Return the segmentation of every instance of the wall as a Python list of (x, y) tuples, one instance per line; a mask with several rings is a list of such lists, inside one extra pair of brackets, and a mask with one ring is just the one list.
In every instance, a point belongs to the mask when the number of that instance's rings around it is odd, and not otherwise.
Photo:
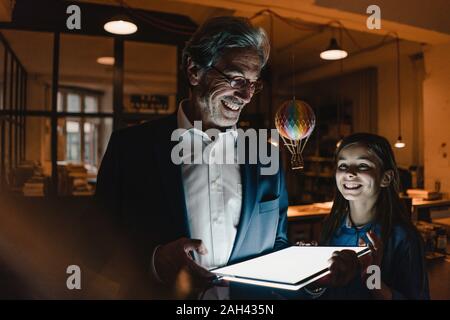
[[(402, 56), (401, 63), (401, 117), (402, 139), (406, 143), (406, 147), (402, 149), (394, 148), (394, 152), (398, 165), (405, 168), (410, 166), (423, 165), (423, 158), (420, 157), (419, 152), (423, 139), (416, 134), (419, 129), (416, 123), (423, 123), (422, 114), (420, 110), (422, 103), (418, 100), (415, 72), (411, 59), (407, 56)], [(396, 61), (388, 61), (377, 65), (378, 71), (378, 133), (388, 139), (393, 146), (398, 137), (398, 110), (396, 70)]]
[[(424, 106), (424, 133), (426, 138), (424, 142), (425, 150), (425, 187), (428, 189), (434, 189), (436, 181), (440, 181), (442, 192), (450, 193), (450, 130), (449, 126), (450, 118), (450, 43), (427, 47), (424, 52), (426, 73), (423, 90)], [(445, 148), (441, 145), (446, 143)]]
[(0, 21), (3, 22), (10, 22), (12, 18), (13, 1), (1, 0), (0, 3)]

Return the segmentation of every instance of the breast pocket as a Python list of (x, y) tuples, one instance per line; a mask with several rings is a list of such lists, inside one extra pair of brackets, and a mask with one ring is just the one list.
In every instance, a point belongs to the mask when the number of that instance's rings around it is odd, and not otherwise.
[(259, 235), (254, 239), (258, 239), (256, 242), (259, 248), (258, 252), (262, 253), (267, 250), (271, 250), (273, 247), (276, 239), (278, 222), (279, 220), (279, 198), (277, 198), (272, 200), (259, 203), (259, 214), (256, 215), (252, 221), (253, 225), (253, 229)]
[(279, 210), (279, 198), (277, 198), (272, 200), (261, 202), (259, 204), (259, 213), (261, 214), (265, 214)]

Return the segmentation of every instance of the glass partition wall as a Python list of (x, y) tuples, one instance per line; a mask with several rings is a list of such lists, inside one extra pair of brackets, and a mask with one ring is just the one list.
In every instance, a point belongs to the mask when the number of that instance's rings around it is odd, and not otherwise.
[[(27, 196), (85, 196), (94, 194), (97, 173), (113, 129), (137, 124), (175, 112), (180, 93), (178, 68), (180, 45), (146, 43), (142, 41), (126, 40), (114, 37), (4, 29), (0, 29), (1, 36), (0, 47), (0, 78), (2, 82), (0, 86), (0, 158), (1, 190)], [(120, 70), (123, 81), (118, 82), (115, 73)], [(116, 58), (122, 56), (122, 61), (117, 65)]]
[(14, 190), (20, 182), (15, 174), (16, 168), (21, 164), (25, 157), (25, 147), (26, 141), (25, 137), (26, 131), (26, 120), (25, 116), (27, 73), (20, 61), (13, 51), (4, 37), (0, 35), (0, 116), (0, 187), (2, 191), (8, 187)]

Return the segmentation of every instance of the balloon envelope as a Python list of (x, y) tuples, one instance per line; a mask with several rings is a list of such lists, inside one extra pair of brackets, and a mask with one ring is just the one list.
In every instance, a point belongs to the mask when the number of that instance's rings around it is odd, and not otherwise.
[(315, 115), (311, 107), (305, 102), (297, 100), (290, 100), (283, 103), (278, 110), (275, 117), (275, 124), (278, 131), (285, 138), (293, 140), (300, 140), (309, 136), (312, 132), (315, 126)]

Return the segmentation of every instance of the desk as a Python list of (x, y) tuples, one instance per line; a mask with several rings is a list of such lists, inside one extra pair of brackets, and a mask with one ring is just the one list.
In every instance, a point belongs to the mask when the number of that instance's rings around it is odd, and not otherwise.
[(289, 221), (293, 221), (317, 219), (322, 219), (330, 213), (332, 202), (326, 202), (324, 203), (320, 203), (308, 205), (303, 205), (289, 206), (287, 214)]
[(318, 241), (320, 236), (321, 226), (322, 220), (330, 213), (332, 202), (327, 202), (325, 203), (319, 203), (308, 205), (303, 205), (289, 206), (287, 214), (288, 218), (288, 236), (290, 241), (294, 243), (298, 241), (311, 241), (313, 240)]
[(414, 208), (426, 208), (435, 207), (446, 206), (450, 206), (450, 199), (431, 200), (413, 199), (413, 201), (412, 203)]
[[(329, 214), (331, 210), (332, 202), (326, 202), (322, 203), (316, 203), (308, 205), (294, 205), (288, 207), (288, 220), (293, 222), (300, 221), (320, 220)], [(450, 207), (450, 199), (430, 200), (412, 199), (413, 221), (418, 220), (416, 219), (430, 221), (429, 210), (432, 209)]]
[(450, 199), (430, 200), (413, 199), (412, 204), (413, 209), (412, 216), (412, 221), (421, 220), (431, 222), (432, 219), (430, 215), (430, 209), (449, 208), (450, 206)]
[[(450, 299), (450, 256), (446, 256), (448, 257), (434, 260), (427, 260), (427, 268), (429, 281), (430, 295), (433, 300), (439, 299), (440, 300), (444, 299), (446, 300)], [(447, 248), (447, 252), (450, 252), (450, 243), (448, 243)]]
[[(294, 243), (298, 241), (306, 241), (319, 240), (322, 220), (331, 212), (332, 202), (325, 202), (323, 203), (315, 203), (308, 205), (297, 205), (289, 206), (287, 214), (288, 218), (288, 232), (289, 240)], [(445, 207), (450, 207), (450, 199), (432, 200), (426, 200), (412, 199), (412, 220), (416, 221), (417, 219), (431, 222), (430, 213), (430, 209), (433, 209)]]

